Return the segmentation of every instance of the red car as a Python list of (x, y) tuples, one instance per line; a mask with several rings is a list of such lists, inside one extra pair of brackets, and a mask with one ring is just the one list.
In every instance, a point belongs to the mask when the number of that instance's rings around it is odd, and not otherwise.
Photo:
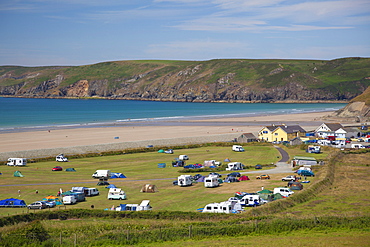
[(56, 167), (52, 168), (52, 171), (61, 171), (64, 169), (60, 166), (54, 166)]

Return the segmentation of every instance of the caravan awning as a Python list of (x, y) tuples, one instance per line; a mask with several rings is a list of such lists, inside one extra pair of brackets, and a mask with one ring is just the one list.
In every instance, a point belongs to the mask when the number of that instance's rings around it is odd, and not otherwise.
[(149, 205), (150, 201), (151, 200), (143, 200), (140, 205), (140, 206), (145, 207)]

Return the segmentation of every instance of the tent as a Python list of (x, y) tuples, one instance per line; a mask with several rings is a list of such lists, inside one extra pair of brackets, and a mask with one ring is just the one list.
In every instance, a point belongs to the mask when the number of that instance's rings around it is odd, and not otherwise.
[(64, 171), (76, 172), (77, 171), (73, 168), (68, 168)]
[(235, 182), (239, 182), (239, 180), (235, 177), (229, 176), (224, 180), (225, 184), (226, 182), (229, 183)]
[(220, 177), (218, 180), (219, 184), (223, 183), (223, 181)]
[(198, 182), (204, 182), (205, 176), (202, 176), (200, 177), (195, 181)]
[(164, 151), (165, 150), (162, 149), (158, 150), (158, 153), (164, 153)]
[(57, 204), (55, 205), (63, 205), (63, 204), (60, 200), (60, 198), (55, 196), (50, 195), (42, 199), (44, 201), (53, 201)]
[(119, 178), (126, 178), (126, 176), (124, 174), (120, 173), (116, 173), (112, 172), (110, 178), (110, 179)]
[(244, 176), (242, 176), (237, 180), (241, 181), (245, 181), (250, 180), (248, 176), (242, 175)]
[(151, 184), (145, 184), (144, 186), (143, 184), (141, 191), (139, 192), (144, 192), (151, 193), (158, 192), (158, 190), (156, 186)]
[(257, 192), (259, 194), (271, 194), (274, 192), (269, 190), (265, 189)]
[(273, 194), (273, 200), (283, 199), (284, 197), (279, 193), (275, 193), (277, 194)]
[(13, 177), (24, 177), (21, 173), (20, 171), (15, 171), (13, 175), (15, 176)]
[(25, 207), (27, 206), (24, 200), (17, 199), (13, 198), (9, 198), (7, 199), (1, 200), (0, 203), (0, 207)]
[(232, 161), (228, 158), (227, 158), (223, 161), (226, 162), (230, 162)]
[(111, 188), (118, 188), (113, 184), (111, 184), (106, 187), (106, 188), (110, 189)]

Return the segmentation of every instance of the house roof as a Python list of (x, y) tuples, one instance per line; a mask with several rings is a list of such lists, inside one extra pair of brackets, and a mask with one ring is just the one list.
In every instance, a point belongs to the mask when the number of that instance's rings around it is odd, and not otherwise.
[(282, 126), (278, 126), (278, 128), (280, 128), (285, 131), (285, 132), (289, 134), (292, 133), (302, 132), (306, 132), (303, 128), (298, 125), (293, 125), (289, 126), (286, 125)]
[(249, 133), (244, 133), (243, 132), (242, 137), (253, 139), (255, 139), (257, 138), (253, 135), (255, 134)]
[(341, 128), (343, 129), (343, 126), (339, 123), (324, 123), (331, 131), (335, 131)]

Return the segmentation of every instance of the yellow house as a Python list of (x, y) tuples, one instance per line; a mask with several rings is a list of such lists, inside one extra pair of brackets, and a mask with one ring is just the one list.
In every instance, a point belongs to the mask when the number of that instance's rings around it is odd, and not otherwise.
[(276, 142), (289, 141), (295, 138), (296, 137), (304, 137), (306, 133), (306, 131), (298, 125), (287, 126), (285, 125), (280, 125), (276, 126), (267, 126), (262, 129), (258, 132), (258, 136), (260, 140), (263, 140), (269, 142)]

